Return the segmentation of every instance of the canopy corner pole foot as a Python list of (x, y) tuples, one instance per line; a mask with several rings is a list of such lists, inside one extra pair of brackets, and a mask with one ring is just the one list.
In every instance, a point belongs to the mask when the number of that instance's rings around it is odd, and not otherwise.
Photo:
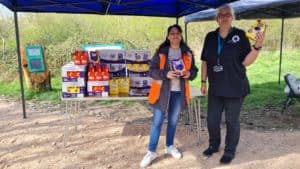
[(18, 12), (14, 11), (14, 15), (15, 29), (16, 42), (17, 46), (18, 63), (19, 76), (20, 80), (21, 96), (22, 102), (23, 118), (25, 119), (27, 118), (26, 113), (25, 103), (24, 94), (23, 77), (22, 69), (21, 64), (20, 44), (19, 33), (18, 18), (17, 13)]
[(279, 67), (279, 75), (278, 84), (280, 84), (281, 74), (281, 69), (282, 61), (282, 57), (283, 43), (284, 28), (284, 18), (282, 18), (281, 32), (280, 47), (280, 52)]

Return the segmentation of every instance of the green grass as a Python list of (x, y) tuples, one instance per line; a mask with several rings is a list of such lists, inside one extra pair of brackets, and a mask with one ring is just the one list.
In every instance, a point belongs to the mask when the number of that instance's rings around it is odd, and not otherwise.
[(20, 97), (20, 85), (19, 81), (14, 81), (10, 83), (0, 82), (0, 89), (1, 87), (0, 95), (3, 96), (13, 97), (17, 98)]
[(299, 78), (300, 74), (300, 67), (298, 66), (300, 62), (300, 51), (284, 51), (282, 58), (282, 69), (280, 81), (280, 85), (278, 82), (279, 78), (278, 74), (279, 72), (279, 52), (263, 52), (254, 64), (248, 68), (248, 75), (251, 86), (251, 93), (246, 99), (245, 104), (246, 108), (253, 108), (257, 107), (258, 108), (264, 106), (272, 106), (278, 108), (282, 107), (282, 103), (286, 97), (283, 91), (285, 86), (285, 83), (283, 77), (286, 73), (291, 73), (296, 74)]
[[(57, 78), (52, 78), (52, 90), (50, 91), (39, 91), (41, 92), (33, 91), (29, 90), (26, 86), (25, 81), (24, 84), (24, 92), (25, 100), (38, 101), (50, 101), (54, 103), (56, 103), (60, 102), (61, 90), (61, 78), (55, 77)], [(0, 82), (0, 87), (2, 90), (0, 91), (0, 95), (10, 97), (16, 99), (21, 99), (20, 81), (14, 81), (10, 83), (2, 82)]]

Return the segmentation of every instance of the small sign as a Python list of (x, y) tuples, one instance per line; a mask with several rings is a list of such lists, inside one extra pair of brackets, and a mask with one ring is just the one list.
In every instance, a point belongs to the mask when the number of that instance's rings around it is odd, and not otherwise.
[(41, 46), (27, 46), (25, 49), (26, 57), (28, 65), (28, 68), (29, 72), (44, 72), (45, 70), (45, 65), (44, 61), (43, 50)]

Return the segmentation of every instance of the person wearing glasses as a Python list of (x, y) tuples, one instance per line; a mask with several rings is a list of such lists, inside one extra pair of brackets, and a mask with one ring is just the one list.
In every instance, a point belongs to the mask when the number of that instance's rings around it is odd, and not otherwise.
[[(249, 94), (250, 90), (248, 79), (246, 73), (246, 67), (252, 64), (256, 59), (263, 45), (264, 37), (264, 33), (260, 32), (256, 34), (256, 39), (255, 44), (251, 46), (249, 41), (246, 36), (244, 31), (232, 26), (232, 22), (234, 18), (234, 11), (229, 5), (225, 5), (218, 8), (216, 14), (216, 20), (219, 27), (214, 31), (208, 33), (205, 39), (201, 57), (202, 62), (201, 67), (201, 94), (208, 94), (207, 123), (209, 138), (209, 146), (202, 154), (208, 157), (219, 151), (221, 141), (220, 124), (223, 110), (225, 112), (226, 126), (226, 133), (224, 154), (220, 159), (220, 163), (227, 164), (231, 162), (234, 158), (240, 135), (240, 120), (239, 122), (241, 107), (245, 96)], [(207, 78), (208, 80), (209, 87), (207, 93)]]
[(152, 79), (152, 82), (149, 94), (148, 101), (153, 109), (153, 116), (150, 134), (150, 139), (148, 147), (148, 151), (140, 163), (140, 167), (146, 167), (157, 157), (156, 150), (158, 144), (162, 126), (166, 116), (168, 120), (166, 132), (165, 152), (176, 159), (180, 159), (182, 155), (174, 145), (174, 139), (178, 117), (182, 109), (190, 103), (190, 94), (189, 81), (194, 79), (197, 75), (198, 70), (195, 63), (193, 54), (191, 50), (183, 40), (181, 27), (178, 25), (173, 25), (168, 27), (165, 41), (159, 46), (151, 61), (149, 74)]

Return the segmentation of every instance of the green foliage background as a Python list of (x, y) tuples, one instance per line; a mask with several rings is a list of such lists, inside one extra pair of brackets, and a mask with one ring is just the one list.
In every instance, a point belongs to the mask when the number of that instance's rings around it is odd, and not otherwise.
[[(166, 30), (168, 26), (175, 23), (175, 19), (170, 18), (119, 16), (109, 16), (70, 14), (22, 14), (19, 19), (20, 39), (22, 45), (31, 44), (39, 44), (46, 47), (47, 62), (55, 75), (59, 74), (60, 67), (71, 59), (71, 53), (77, 48), (81, 48), (82, 45), (88, 43), (123, 43), (127, 49), (150, 49), (153, 53), (156, 48), (164, 39), (166, 34)], [(15, 68), (17, 59), (15, 49), (16, 45), (13, 18), (9, 17), (2, 17), (0, 24), (0, 36), (4, 38), (5, 42), (5, 49), (0, 49), (1, 54), (0, 59), (4, 65), (0, 64), (2, 69), (9, 70), (9, 75), (17, 69)], [(214, 30), (217, 26), (213, 20), (209, 22), (200, 22), (188, 24), (188, 43), (194, 51), (197, 57), (199, 56), (204, 38), (207, 32)], [(284, 42), (284, 50), (299, 49), (300, 45), (300, 34), (296, 31), (300, 28), (299, 23), (300, 19), (288, 19), (285, 21)], [(277, 51), (279, 48), (281, 25), (281, 20), (266, 20), (269, 26), (264, 50)], [(240, 21), (235, 21), (233, 25), (246, 30), (254, 21), (252, 20), (244, 20)], [(9, 81), (15, 79), (1, 73), (0, 79)], [(183, 18), (180, 22), (184, 29)]]

